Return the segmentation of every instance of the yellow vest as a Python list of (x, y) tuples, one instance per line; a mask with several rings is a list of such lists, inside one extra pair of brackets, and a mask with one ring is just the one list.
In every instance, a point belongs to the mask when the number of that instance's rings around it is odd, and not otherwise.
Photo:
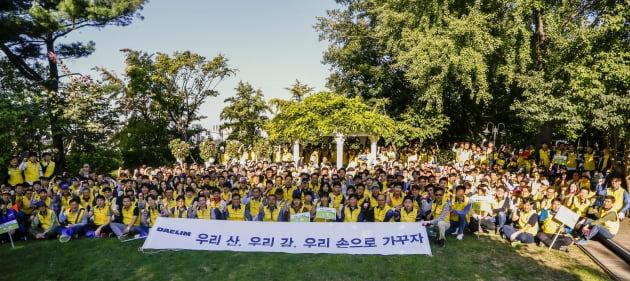
[[(52, 219), (53, 214), (54, 216), (54, 211), (48, 209), (46, 215), (42, 215), (38, 210), (37, 214), (40, 225), (43, 230), (46, 230), (50, 228), (51, 227)], [(58, 226), (58, 222), (56, 220), (54, 226)]]
[[(520, 213), (519, 220), (518, 218), (518, 223), (519, 229), (523, 229), (528, 223), (533, 214), (536, 214), (536, 211), (532, 209), (530, 212), (526, 213), (525, 214), (522, 210)], [(538, 232), (538, 223), (536, 222), (534, 226), (530, 227), (526, 232), (535, 237)]]
[(542, 149), (542, 147), (539, 151), (539, 158), (544, 166), (548, 167), (550, 163), (550, 149)]
[(398, 198), (397, 198), (392, 194), (390, 197), (391, 201), (389, 205), (391, 207), (395, 207), (403, 204), (404, 198), (403, 194)]
[(24, 171), (24, 177), (26, 182), (30, 182), (31, 183), (39, 180), (40, 176), (40, 169), (39, 162), (31, 163), (33, 162), (27, 161), (26, 164), (26, 168)]
[(551, 213), (550, 214), (549, 212), (547, 217), (544, 221), (542, 226), (542, 230), (544, 233), (551, 234), (556, 234), (563, 226), (563, 224), (556, 221)]
[(618, 216), (616, 211), (612, 207), (610, 210), (606, 211), (602, 208), (600, 208), (599, 213), (599, 218), (603, 218), (605, 216), (609, 213), (613, 212), (615, 215), (615, 220), (613, 221), (608, 221), (604, 222), (603, 226), (613, 235), (616, 235), (618, 231), (620, 226)]
[(349, 207), (351, 206), (347, 206), (345, 207), (344, 208), (344, 222), (358, 222), (360, 211), (361, 213), (361, 208), (358, 207), (353, 210)]
[(147, 224), (149, 227), (153, 227), (153, 226), (160, 214), (160, 210), (156, 208), (157, 209), (152, 209), (148, 207), (148, 205), (147, 204), (146, 210), (148, 214), (147, 219)]
[(240, 221), (244, 221), (246, 220), (245, 213), (245, 206), (241, 205), (240, 204), (240, 208), (236, 209), (235, 209), (233, 205), (228, 205), (227, 208), (229, 215), (228, 220)]
[(623, 203), (624, 205), (623, 199), (623, 195), (625, 190), (621, 187), (616, 190), (616, 191), (611, 188), (607, 188), (607, 194), (605, 195), (612, 195), (615, 199), (615, 201), (612, 209), (618, 212), (623, 208)]
[(551, 199), (544, 199), (538, 204), (537, 205), (537, 211), (539, 212), (543, 210), (544, 209), (550, 210), (552, 208), (552, 204), (553, 198)]
[(93, 221), (95, 225), (100, 226), (104, 224), (108, 221), (110, 213), (109, 212), (109, 208), (105, 205), (102, 209), (97, 206), (92, 209), (93, 211), (94, 221)]
[(572, 195), (566, 199), (565, 206), (566, 206), (570, 209), (575, 212), (582, 217), (585, 217), (590, 206), (590, 202), (587, 198), (585, 202), (581, 202), (581, 199), (576, 195)]
[(24, 178), (22, 172), (19, 168), (20, 167), (16, 168), (8, 167), (8, 171), (10, 172), (10, 176), (9, 177), (8, 182), (10, 185), (15, 186), (18, 184), (24, 183)]
[(203, 211), (200, 207), (197, 207), (196, 214), (198, 219), (205, 219), (209, 220), (212, 219), (211, 213), (212, 211), (211, 209), (206, 207)]
[[(16, 196), (16, 205), (21, 199), (22, 203), (22, 204), (20, 208), (20, 211), (25, 213), (29, 215), (34, 211), (35, 207), (30, 207), (30, 200), (28, 197), (24, 196)], [(47, 206), (50, 206), (48, 203)]]
[(402, 208), (400, 211), (400, 222), (416, 222), (416, 220), (418, 213), (418, 209), (414, 208), (412, 208), (412, 210), (408, 212), (407, 212), (405, 208)]
[(272, 221), (278, 221), (278, 217), (280, 213), (280, 209), (276, 206), (273, 211), (268, 207), (270, 206), (265, 206), (264, 209), (263, 221), (267, 221), (265, 222)]
[(594, 158), (594, 153), (584, 153), (583, 156), (584, 158), (583, 169), (588, 171), (592, 171), (596, 169), (596, 164)]
[(337, 210), (339, 210), (340, 205), (344, 202), (345, 202), (343, 194), (339, 193), (341, 194), (337, 195), (331, 194), (330, 196), (333, 207), (334, 208)]
[(565, 164), (567, 168), (573, 168), (573, 169), (577, 168), (577, 154), (575, 153), (570, 153), (568, 154), (567, 155), (567, 159), (566, 164)]
[[(130, 224), (134, 216), (134, 211), (136, 208), (135, 206), (131, 206), (128, 208), (122, 208), (123, 224), (128, 225)], [(140, 220), (138, 219), (137, 218), (134, 224), (135, 226), (139, 226), (140, 224)]]
[[(70, 195), (66, 197), (64, 196), (60, 196), (61, 203), (61, 207), (63, 207), (65, 209), (69, 209), (69, 202), (73, 197), (74, 196)], [(47, 206), (49, 206), (48, 204)]]
[[(448, 198), (444, 196), (443, 197), (441, 204), (439, 205), (434, 201), (432, 204), (431, 208), (431, 212), (433, 219), (436, 219), (440, 217), (444, 207), (446, 205)], [(444, 221), (446, 222), (450, 222), (450, 218), (449, 214), (446, 214), (444, 217)]]
[(94, 206), (94, 197), (91, 192), (90, 195), (90, 196), (87, 200), (82, 196), (79, 197), (80, 201), (80, 206), (85, 208), (86, 204), (90, 207)]
[(255, 198), (251, 198), (248, 205), (249, 205), (249, 210), (251, 217), (254, 217), (258, 215), (260, 211), (260, 206), (261, 206), (263, 202), (262, 197), (258, 200), (253, 199)]
[[(50, 161), (48, 165), (44, 171), (44, 167), (42, 165), (42, 170), (43, 176), (48, 178), (52, 181), (53, 179), (51, 178), (54, 173), (55, 167), (55, 163), (56, 162)], [(43, 165), (43, 162), (39, 162), (42, 163)]]
[[(388, 211), (392, 209), (389, 206), (385, 205), (382, 209), (377, 206), (378, 207), (374, 207), (374, 221), (377, 222), (384, 222), (384, 220)], [(391, 219), (388, 221), (392, 221)]]
[(172, 208), (171, 215), (168, 217), (175, 218), (188, 218), (188, 208), (186, 207), (183, 208), (183, 210), (181, 210), (177, 207), (173, 207), (175, 208)]
[[(452, 198), (451, 210), (463, 211), (466, 207), (468, 204), (469, 198), (466, 196), (464, 196), (464, 200), (461, 202), (457, 202), (456, 198)], [(451, 213), (450, 216), (450, 221), (456, 222), (459, 221), (459, 215), (455, 214), (456, 213)], [(470, 209), (469, 211), (466, 215), (466, 220), (470, 222)]]
[(81, 223), (85, 214), (85, 209), (83, 208), (79, 208), (76, 213), (71, 212), (70, 210), (66, 210), (66, 223), (69, 224), (74, 224)]

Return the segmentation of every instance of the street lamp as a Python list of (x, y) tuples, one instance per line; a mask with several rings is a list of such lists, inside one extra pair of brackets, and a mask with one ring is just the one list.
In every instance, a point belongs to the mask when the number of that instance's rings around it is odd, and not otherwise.
[(496, 145), (496, 137), (497, 133), (501, 134), (501, 136), (505, 136), (507, 133), (505, 129), (505, 124), (503, 123), (498, 123), (496, 126), (493, 122), (489, 122), (486, 124), (486, 128), (482, 131), (484, 135), (489, 135), (491, 131), (493, 135), (493, 144)]

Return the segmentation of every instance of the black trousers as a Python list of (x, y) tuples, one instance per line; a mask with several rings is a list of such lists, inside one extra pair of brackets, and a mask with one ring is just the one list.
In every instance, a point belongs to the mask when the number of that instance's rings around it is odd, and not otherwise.
[[(573, 240), (571, 237), (563, 235), (558, 235), (558, 237), (552, 247), (552, 249), (554, 249), (559, 250), (561, 246), (567, 246), (571, 245)], [(536, 237), (541, 241), (548, 247), (550, 246), (553, 240), (556, 236), (556, 234), (550, 234), (542, 232), (540, 232)]]

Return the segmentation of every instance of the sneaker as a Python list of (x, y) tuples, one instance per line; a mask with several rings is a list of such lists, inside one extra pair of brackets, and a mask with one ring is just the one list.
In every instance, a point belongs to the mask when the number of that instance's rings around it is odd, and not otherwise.
[(127, 234), (123, 234), (123, 235), (117, 237), (119, 241), (120, 240), (124, 240), (127, 236)]
[(589, 242), (588, 241), (587, 239), (580, 239), (582, 240), (578, 240), (578, 241), (574, 243), (577, 245), (585, 245)]
[(72, 237), (73, 236), (67, 235), (60, 235), (59, 240), (62, 243), (67, 243)]
[(546, 245), (541, 241), (539, 241), (538, 246), (541, 247), (546, 247)]
[(457, 238), (458, 240), (462, 240), (464, 235), (463, 234), (463, 233), (459, 234), (458, 233)]
[(443, 248), (445, 247), (445, 239), (440, 239), (442, 240), (438, 240), (438, 245)]
[(569, 247), (567, 246), (560, 246), (559, 251), (565, 252), (568, 253), (569, 251)]
[(517, 241), (511, 243), (511, 247), (517, 247), (521, 245), (522, 243), (522, 242), (517, 240)]

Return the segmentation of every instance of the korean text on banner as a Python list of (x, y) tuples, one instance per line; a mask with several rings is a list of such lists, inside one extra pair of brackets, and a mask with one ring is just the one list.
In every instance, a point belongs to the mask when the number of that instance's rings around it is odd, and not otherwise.
[(168, 218), (160, 217), (155, 223), (144, 244), (142, 249), (178, 249), (224, 251), (259, 252), (310, 253), (398, 255), (403, 254), (417, 254), (432, 255), (426, 229), (419, 223), (317, 223), (263, 222), (247, 222)]

